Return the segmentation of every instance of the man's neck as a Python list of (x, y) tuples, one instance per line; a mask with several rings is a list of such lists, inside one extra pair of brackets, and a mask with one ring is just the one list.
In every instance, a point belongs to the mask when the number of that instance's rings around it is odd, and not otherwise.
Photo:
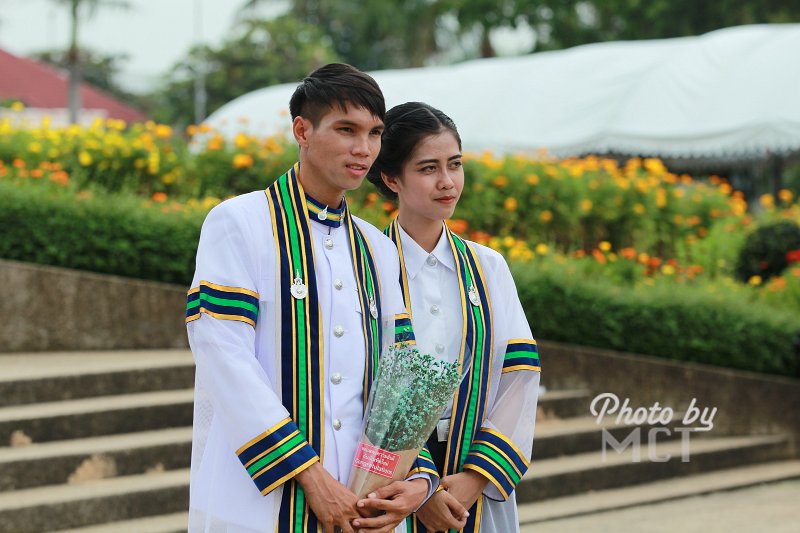
[(398, 220), (404, 231), (418, 244), (427, 252), (430, 253), (434, 250), (441, 236), (443, 229), (442, 221), (418, 217), (405, 216), (402, 210), (398, 216)]
[(326, 184), (308, 169), (305, 169), (301, 163), (298, 175), (298, 179), (303, 188), (304, 192), (319, 202), (333, 208), (337, 208), (341, 205), (345, 190), (333, 188)]

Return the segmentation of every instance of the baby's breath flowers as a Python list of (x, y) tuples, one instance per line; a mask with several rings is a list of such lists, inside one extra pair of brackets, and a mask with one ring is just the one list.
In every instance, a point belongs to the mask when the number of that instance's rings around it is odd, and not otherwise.
[(428, 438), (441, 414), (451, 399), (461, 379), (458, 362), (449, 363), (438, 359), (428, 354), (421, 354), (415, 346), (404, 344), (392, 345), (381, 359), (377, 377), (373, 385), (370, 405), (365, 433), (371, 443), (385, 450), (396, 451), (421, 448)]

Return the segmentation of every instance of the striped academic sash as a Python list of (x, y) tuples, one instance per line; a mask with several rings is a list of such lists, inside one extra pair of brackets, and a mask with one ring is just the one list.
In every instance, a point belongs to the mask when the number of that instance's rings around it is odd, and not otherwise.
[[(302, 434), (322, 461), (324, 446), (324, 330), (316, 282), (313, 243), (306, 197), (298, 179), (299, 163), (292, 168), (265, 191), (269, 202), (277, 257), (280, 294), (281, 331), (279, 344), (281, 352), (281, 399)], [(380, 286), (372, 250), (365, 236), (354, 222), (345, 204), (344, 220), (349, 232), (351, 253), (362, 312), (366, 365), (364, 381), (364, 405), (376, 370), (381, 348), (382, 331), (380, 311), (381, 307)], [(303, 533), (320, 531), (320, 524), (308, 505), (302, 488), (293, 478), (284, 483), (277, 533)], [(292, 295), (292, 285), (305, 285), (306, 294), (298, 299)]]
[[(468, 243), (453, 233), (445, 225), (444, 229), (455, 260), (460, 290), (463, 332), (459, 358), (460, 366), (463, 370), (465, 364), (469, 365), (469, 370), (454, 397), (452, 415), (444, 468), (443, 476), (462, 471), (474, 437), (484, 419), (489, 388), (492, 359), (492, 311), (484, 274), (476, 253)], [(385, 230), (386, 235), (396, 243), (400, 260), (400, 283), (407, 309), (411, 312), (410, 294), (398, 222), (396, 218)], [(470, 515), (466, 525), (461, 531), (465, 533), (472, 533), (479, 530), (482, 510), (482, 497), (469, 511)], [(422, 533), (427, 531), (422, 523), (413, 515), (406, 522), (409, 533)], [(471, 302), (470, 293), (475, 293), (472, 297), (478, 304)]]

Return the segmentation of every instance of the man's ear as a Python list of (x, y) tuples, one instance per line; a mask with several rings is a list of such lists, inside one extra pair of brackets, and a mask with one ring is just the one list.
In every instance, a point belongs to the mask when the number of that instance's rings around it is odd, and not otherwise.
[(399, 190), (398, 179), (395, 177), (391, 177), (381, 171), (381, 177), (385, 185), (392, 191), (399, 194)]
[(308, 146), (308, 135), (313, 129), (311, 122), (300, 115), (293, 120), (292, 129), (293, 134), (296, 141), (301, 148)]

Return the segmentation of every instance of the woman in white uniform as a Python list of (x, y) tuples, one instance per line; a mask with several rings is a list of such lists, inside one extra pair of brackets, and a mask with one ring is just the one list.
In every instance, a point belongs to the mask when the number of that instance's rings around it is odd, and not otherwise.
[(419, 350), (450, 361), (459, 360), (468, 373), (427, 444), (442, 477), (441, 488), (408, 521), (409, 531), (438, 531), (454, 529), (470, 533), (507, 533), (519, 531), (514, 489), (527, 469), (531, 459), (540, 370), (538, 352), (506, 262), (498, 252), (457, 236), (443, 222), (452, 216), (464, 186), (460, 137), (453, 121), (442, 112), (423, 103), (411, 102), (392, 108), (386, 115), (381, 151), (367, 178), (388, 198), (398, 198), (400, 212), (385, 231), (398, 247), (401, 266), (400, 282), (412, 320)]

